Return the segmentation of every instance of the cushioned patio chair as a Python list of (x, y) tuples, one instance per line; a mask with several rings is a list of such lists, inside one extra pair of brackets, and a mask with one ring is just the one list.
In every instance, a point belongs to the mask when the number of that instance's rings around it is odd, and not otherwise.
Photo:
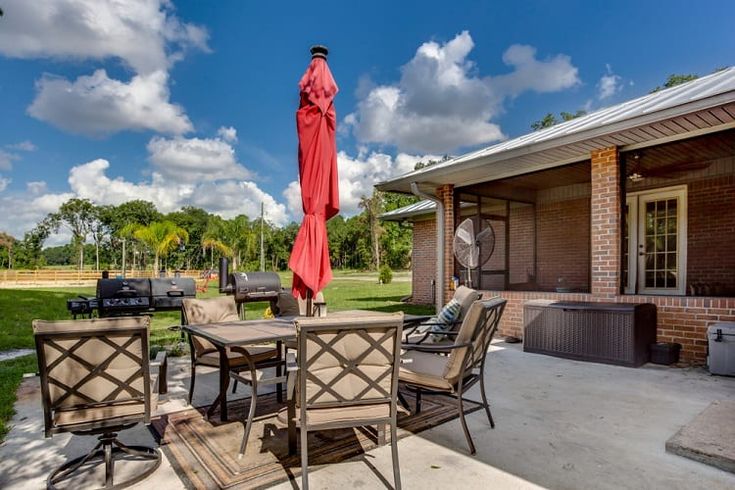
[(465, 420), (463, 402), (466, 391), (476, 383), (480, 383), (482, 402), (491, 427), (495, 427), (487, 399), (484, 378), (484, 371), (489, 345), (496, 331), (506, 303), (501, 297), (488, 300), (480, 300), (473, 303), (463, 321), (459, 331), (454, 334), (454, 341), (448, 349), (449, 355), (444, 355), (448, 347), (442, 346), (419, 345), (403, 344), (405, 352), (402, 358), (399, 376), (401, 382), (416, 393), (416, 413), (420, 412), (421, 392), (436, 393), (456, 397), (462, 427), (472, 455), (476, 451)]
[(384, 425), (390, 425), (391, 443), (395, 488), (401, 488), (397, 446), (397, 410), (398, 370), (403, 313), (368, 315), (353, 319), (301, 318), (297, 319), (298, 363), (288, 362), (288, 408), (279, 413), (279, 421), (287, 423), (289, 418), (289, 448), (295, 444), (295, 427), (299, 427), (302, 474), (302, 489), (308, 489), (308, 453), (307, 434), (311, 431), (377, 425), (378, 429), (378, 442), (382, 444)]
[(475, 290), (464, 286), (459, 286), (455, 291), (452, 299), (457, 301), (460, 306), (459, 314), (455, 320), (449, 326), (434, 319), (410, 326), (404, 329), (404, 344), (410, 343), (413, 344), (432, 343), (433, 329), (438, 327), (449, 332), (456, 332), (460, 327), (472, 304), (481, 298), (482, 294)]
[[(215, 298), (201, 299), (184, 299), (182, 303), (183, 320), (185, 324), (205, 324), (240, 320), (236, 303), (233, 296), (220, 296)], [(276, 366), (280, 373), (280, 368), (282, 361), (277, 348), (273, 345), (265, 345), (263, 346), (250, 346), (246, 348), (233, 348), (227, 351), (231, 371), (238, 371), (249, 370), (252, 362), (257, 369)], [(189, 341), (191, 357), (191, 376), (188, 400), (190, 405), (192, 403), (197, 366), (220, 367), (219, 352), (215, 346), (205, 339), (194, 335), (189, 335)], [(238, 380), (236, 379), (233, 388), (234, 392)]]
[[(45, 436), (66, 432), (78, 435), (95, 435), (100, 440), (88, 454), (65, 463), (50, 474), (47, 481), (48, 489), (76, 475), (77, 471), (96, 460), (105, 461), (105, 488), (122, 488), (138, 482), (151, 474), (161, 464), (159, 449), (139, 446), (126, 446), (117, 439), (118, 433), (139, 423), (149, 424), (151, 413), (151, 380), (148, 341), (150, 317), (127, 317), (83, 320), (51, 321), (34, 320), (33, 327), (39, 367), (44, 418)], [(120, 458), (148, 461), (141, 472), (123, 482), (114, 482), (114, 462)]]

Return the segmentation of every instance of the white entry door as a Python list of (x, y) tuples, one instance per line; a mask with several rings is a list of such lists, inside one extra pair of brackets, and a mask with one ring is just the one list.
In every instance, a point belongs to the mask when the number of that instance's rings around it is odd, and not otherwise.
[(687, 190), (684, 186), (627, 194), (625, 231), (627, 240), (624, 259), (627, 265), (624, 272), (625, 290), (627, 294), (661, 294), (682, 295), (686, 294), (686, 282)]

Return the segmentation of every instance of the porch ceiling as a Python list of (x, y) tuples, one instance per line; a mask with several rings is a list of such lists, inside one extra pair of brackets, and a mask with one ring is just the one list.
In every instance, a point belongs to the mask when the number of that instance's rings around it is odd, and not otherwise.
[(502, 179), (587, 160), (592, 150), (613, 146), (619, 147), (622, 151), (643, 148), (714, 132), (735, 128), (735, 66), (692, 82), (641, 97), (564, 123), (545, 130), (535, 132), (416, 171), (376, 185), (379, 190), (410, 193), (410, 184), (415, 181), (430, 191), (443, 184), (466, 186), (485, 181)]

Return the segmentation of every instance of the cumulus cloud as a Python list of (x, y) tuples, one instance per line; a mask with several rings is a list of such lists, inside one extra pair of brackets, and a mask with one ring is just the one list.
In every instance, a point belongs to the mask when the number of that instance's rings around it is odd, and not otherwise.
[(226, 140), (219, 138), (210, 139), (177, 137), (172, 139), (153, 137), (148, 144), (147, 148), (150, 154), (149, 158), (154, 167), (169, 179), (181, 182), (188, 182), (211, 181), (229, 179), (247, 179), (253, 177), (252, 173), (243, 166), (237, 162), (234, 149)]
[(238, 141), (236, 128), (232, 127), (225, 127), (223, 126), (218, 129), (217, 134), (221, 139), (229, 143), (235, 143)]
[(611, 66), (607, 63), (606, 68), (606, 73), (600, 79), (597, 85), (598, 93), (598, 99), (601, 100), (608, 98), (619, 92), (622, 88), (622, 78), (612, 72)]
[(176, 17), (172, 4), (169, 0), (127, 0), (123, 2), (112, 0), (5, 0), (2, 5), (7, 19), (0, 30), (0, 53), (14, 58), (98, 59), (119, 58), (135, 72), (145, 74), (167, 68), (186, 50), (192, 48), (208, 51), (208, 34), (204, 28), (182, 21)]
[[(340, 213), (347, 216), (351, 216), (360, 212), (359, 204), (362, 197), (372, 195), (374, 183), (412, 171), (418, 161), (437, 160), (441, 157), (434, 155), (425, 155), (421, 156), (401, 153), (394, 157), (388, 154), (380, 152), (368, 152), (366, 148), (361, 148), (357, 156), (351, 156), (343, 151), (339, 151), (337, 160), (338, 166), (340, 207)], [(298, 181), (292, 181), (282, 193), (290, 214), (296, 221), (303, 216), (299, 185)]]
[(361, 84), (361, 98), (355, 111), (347, 116), (344, 121), (360, 141), (392, 145), (401, 150), (423, 153), (446, 153), (458, 148), (491, 142), (505, 138), (500, 127), (491, 121), (501, 111), (503, 100), (517, 96), (526, 91), (551, 92), (573, 87), (579, 83), (578, 72), (568, 56), (562, 54), (543, 60), (538, 59), (536, 49), (530, 46), (513, 45), (503, 54), (503, 61), (514, 69), (509, 74), (481, 77), (474, 62), (467, 58), (475, 45), (469, 33), (465, 30), (447, 43), (427, 42), (421, 45), (412, 59), (402, 67), (400, 80), (393, 84), (372, 86), (364, 80)]
[(109, 0), (9, 0), (3, 4), (8, 19), (0, 33), (0, 54), (17, 58), (88, 59), (101, 61), (109, 59), (119, 60), (135, 74), (127, 81), (110, 78), (105, 70), (96, 70), (93, 74), (81, 76), (73, 80), (45, 75), (36, 83), (37, 95), (28, 110), (30, 115), (66, 131), (91, 135), (102, 135), (124, 130), (150, 130), (171, 134), (181, 134), (192, 130), (192, 124), (181, 107), (169, 101), (168, 74), (173, 63), (181, 58), (191, 48), (208, 51), (206, 30), (198, 26), (182, 22), (176, 16), (169, 0), (132, 0), (124, 2)]
[(29, 114), (38, 119), (50, 123), (59, 128), (71, 132), (95, 136), (103, 135), (124, 130), (151, 130), (164, 133), (179, 134), (193, 130), (192, 124), (181, 106), (169, 102), (168, 75), (166, 71), (157, 71), (144, 75), (135, 75), (128, 83), (109, 78), (105, 70), (100, 69), (88, 76), (80, 76), (73, 82), (60, 77), (45, 76), (36, 83), (37, 95), (28, 110)]
[(3, 192), (11, 182), (11, 179), (0, 176), (0, 192)]
[(19, 155), (7, 152), (0, 150), (0, 170), (8, 171), (12, 169), (12, 162), (20, 159)]
[(13, 150), (24, 151), (29, 152), (34, 151), (38, 148), (29, 140), (25, 140), (15, 144), (6, 145), (7, 148)]
[(47, 183), (44, 181), (31, 181), (26, 183), (26, 188), (28, 193), (32, 195), (39, 195), (44, 194), (47, 190)]

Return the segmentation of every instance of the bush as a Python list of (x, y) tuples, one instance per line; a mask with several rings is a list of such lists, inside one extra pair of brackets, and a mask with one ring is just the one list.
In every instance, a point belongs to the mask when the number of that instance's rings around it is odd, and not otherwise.
[(387, 265), (383, 265), (380, 269), (379, 274), (379, 279), (380, 283), (384, 284), (388, 284), (392, 282), (392, 277), (393, 277), (391, 268)]

